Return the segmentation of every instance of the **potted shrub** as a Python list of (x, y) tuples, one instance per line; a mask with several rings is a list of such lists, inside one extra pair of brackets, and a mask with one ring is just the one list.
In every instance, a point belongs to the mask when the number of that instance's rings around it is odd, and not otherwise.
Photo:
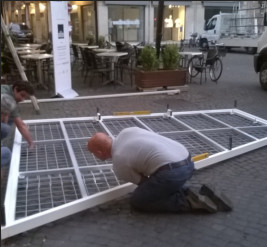
[(180, 56), (178, 51), (178, 47), (174, 44), (170, 45), (166, 45), (162, 50), (161, 54), (160, 54), (162, 62), (162, 69), (158, 67), (160, 64), (156, 56), (156, 51), (153, 47), (149, 46), (145, 46), (142, 50), (140, 55), (139, 60), (141, 67), (136, 69), (135, 76), (135, 82), (137, 87), (142, 89), (156, 87), (162, 87), (164, 88), (176, 86), (182, 86), (186, 84), (186, 80), (187, 70), (179, 67)]
[(171, 45), (167, 45), (162, 51), (162, 55), (163, 69), (168, 70), (174, 70), (179, 67), (180, 58), (179, 51), (177, 45), (173, 44)]
[(105, 48), (106, 43), (105, 38), (104, 36), (99, 36), (98, 39), (98, 44), (99, 48)]
[(86, 40), (88, 43), (88, 45), (95, 45), (95, 38), (93, 34), (88, 34), (86, 38)]
[(140, 63), (142, 67), (142, 70), (147, 71), (153, 71), (158, 69), (159, 62), (156, 56), (156, 50), (151, 46), (145, 46), (142, 50), (139, 59)]

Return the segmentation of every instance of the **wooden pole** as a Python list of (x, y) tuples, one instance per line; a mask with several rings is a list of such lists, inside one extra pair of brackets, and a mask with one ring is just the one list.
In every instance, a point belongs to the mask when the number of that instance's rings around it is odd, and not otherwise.
[(158, 9), (157, 25), (156, 36), (156, 48), (157, 58), (159, 58), (160, 54), (160, 45), (162, 37), (162, 32), (163, 20), (164, 4), (164, 0), (159, 0)]
[[(22, 65), (21, 64), (20, 60), (16, 51), (14, 45), (4, 22), (3, 16), (1, 14), (1, 27), (3, 31), (3, 33), (5, 37), (10, 51), (12, 55), (16, 65), (19, 71), (21, 77), (23, 81), (28, 81), (27, 77), (25, 73)], [(35, 96), (31, 96), (31, 100), (34, 107), (37, 113), (41, 112), (40, 111), (40, 108), (39, 108), (37, 100)]]

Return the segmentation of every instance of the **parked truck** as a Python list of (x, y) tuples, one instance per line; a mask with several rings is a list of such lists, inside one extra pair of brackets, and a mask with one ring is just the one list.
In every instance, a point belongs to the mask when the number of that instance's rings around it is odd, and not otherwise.
[(264, 23), (265, 29), (258, 43), (257, 52), (254, 56), (254, 68), (257, 73), (259, 72), (259, 79), (262, 89), (267, 90), (267, 14), (265, 11), (264, 19)]
[(264, 30), (263, 20), (264, 18), (264, 12), (266, 12), (266, 1), (261, 1), (257, 7), (253, 6), (252, 8), (248, 8), (241, 3), (233, 8), (233, 13), (222, 13), (215, 15), (207, 21), (204, 26), (204, 31), (201, 35), (199, 43), (200, 47), (204, 48), (208, 47), (210, 43), (223, 43), (225, 47), (229, 50), (232, 48), (245, 48), (248, 53), (256, 53), (257, 49), (258, 42)]

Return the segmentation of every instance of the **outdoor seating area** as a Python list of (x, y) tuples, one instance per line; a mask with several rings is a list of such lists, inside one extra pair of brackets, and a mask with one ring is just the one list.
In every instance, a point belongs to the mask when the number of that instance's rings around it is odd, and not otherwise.
[[(53, 75), (53, 64), (52, 45), (48, 43), (43, 44), (29, 43), (24, 44), (20, 44), (14, 47), (27, 78), (32, 83), (35, 88), (40, 87), (44, 89), (51, 87), (52, 82), (50, 79)], [(15, 63), (14, 58), (10, 50), (7, 48), (2, 51), (3, 55), (3, 59), (6, 66), (5, 76), (2, 79), (3, 82), (8, 84), (14, 82), (14, 80), (21, 79), (21, 76), (17, 67)]]
[[(136, 84), (136, 71), (142, 69), (142, 65), (140, 61), (140, 56), (143, 49), (149, 45), (155, 50), (155, 44), (147, 44), (143, 42), (135, 45), (125, 42), (119, 42), (111, 43), (106, 40), (105, 46), (91, 45), (87, 43), (77, 43), (73, 42), (70, 46), (71, 72), (73, 89), (82, 81), (84, 88), (92, 88), (92, 90), (109, 85), (126, 87), (133, 92), (137, 90), (143, 90), (143, 88)], [(23, 67), (28, 80), (32, 82), (35, 88), (39, 90), (48, 90), (53, 97), (55, 87), (54, 76), (54, 70), (52, 48), (51, 43), (38, 44), (21, 44), (15, 47), (17, 53)], [(179, 56), (179, 63), (177, 68), (186, 69), (187, 73), (183, 85), (193, 82), (194, 76), (199, 75), (200, 81), (194, 80), (196, 82), (202, 84), (202, 74), (206, 75), (205, 58), (207, 55), (202, 51), (184, 46), (181, 48), (182, 44), (177, 44)], [(15, 80), (20, 78), (18, 70), (12, 58), (11, 53), (4, 55), (10, 58), (7, 62), (12, 69), (6, 74), (5, 83), (10, 83)], [(196, 61), (202, 58), (202, 68), (197, 68)], [(156, 90), (161, 87), (164, 89), (164, 85), (160, 86), (151, 85), (151, 90)], [(161, 44), (161, 50), (164, 50), (168, 44)], [(191, 66), (194, 65), (194, 72)], [(213, 79), (217, 82), (218, 78)]]
[(129, 73), (130, 77), (131, 85), (133, 85), (133, 73), (135, 62), (135, 51), (133, 46), (127, 43), (127, 48), (121, 50), (121, 47), (115, 46), (108, 42), (106, 42), (106, 46), (104, 48), (100, 48), (95, 46), (88, 46), (87, 44), (75, 43), (71, 44), (72, 60), (71, 67), (73, 72), (80, 71), (83, 78), (84, 82), (92, 86), (94, 81), (94, 85), (101, 86), (106, 85), (110, 83), (122, 85), (125, 83), (125, 78)]

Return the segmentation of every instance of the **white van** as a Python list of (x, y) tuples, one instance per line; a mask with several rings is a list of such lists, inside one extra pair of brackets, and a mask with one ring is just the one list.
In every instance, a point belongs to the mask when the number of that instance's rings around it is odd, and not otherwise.
[(267, 90), (267, 14), (265, 11), (264, 18), (264, 22), (265, 30), (260, 39), (259, 40), (258, 45), (257, 52), (254, 56), (254, 68), (257, 73), (259, 72), (259, 79), (262, 89)]
[(225, 47), (229, 50), (232, 48), (245, 48), (247, 52), (255, 54), (257, 50), (257, 44), (260, 37), (263, 32), (263, 26), (262, 24), (263, 14), (264, 13), (260, 12), (254, 17), (256, 9), (258, 11), (260, 10), (255, 8), (253, 9), (246, 9), (240, 10), (236, 13), (222, 13), (215, 15), (211, 18), (208, 21), (204, 26), (204, 31), (201, 35), (199, 43), (201, 48), (207, 48), (210, 43), (223, 43)]

